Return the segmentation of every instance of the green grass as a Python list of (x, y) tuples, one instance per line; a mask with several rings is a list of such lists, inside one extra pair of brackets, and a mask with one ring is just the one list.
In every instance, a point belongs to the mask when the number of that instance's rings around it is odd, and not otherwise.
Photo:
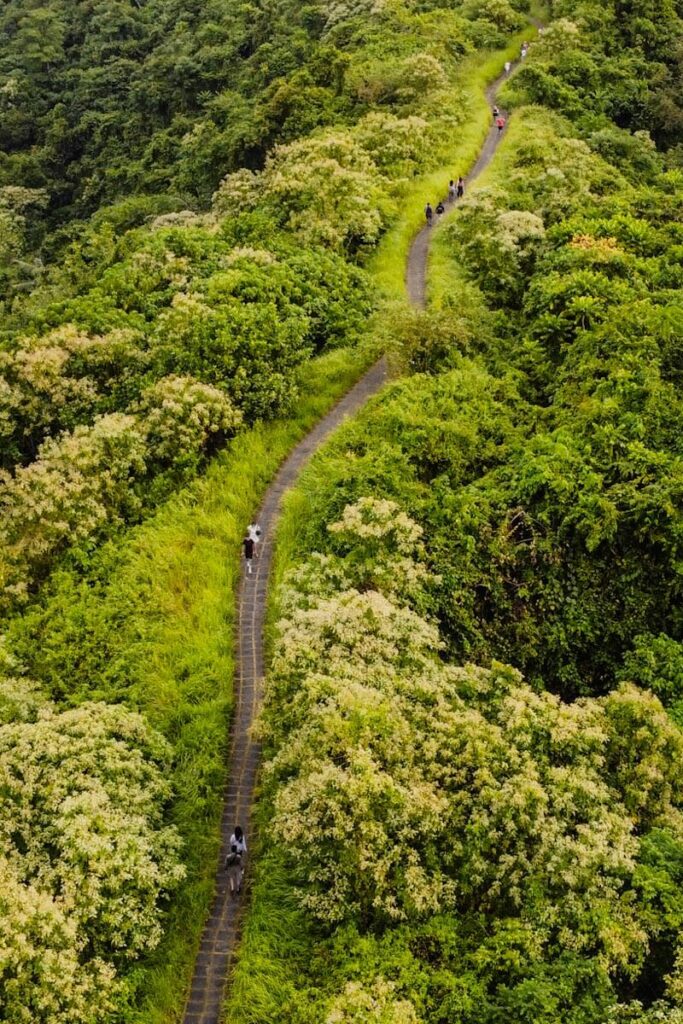
[[(225, 1013), (225, 1020), (238, 1020), (244, 1024), (278, 1023), (284, 1003), (294, 996), (292, 981), (304, 972), (312, 954), (310, 925), (297, 904), (291, 883), (276, 852), (261, 853), (258, 843), (254, 849), (259, 868), (250, 884), (250, 907), (243, 930), (242, 947), (247, 951), (234, 976)], [(259, 809), (260, 821), (265, 824), (264, 806)]]

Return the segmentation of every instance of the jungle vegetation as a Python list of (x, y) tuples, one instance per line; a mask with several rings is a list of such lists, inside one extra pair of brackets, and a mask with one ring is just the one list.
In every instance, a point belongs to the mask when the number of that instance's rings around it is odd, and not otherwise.
[(279, 460), (379, 349), (389, 350), (397, 380), (325, 450), (291, 499), (281, 533), (268, 700), (261, 725), (266, 746), (257, 876), (231, 1008), (246, 1022), (429, 1024), (679, 1024), (683, 1016), (681, 771), (683, 698), (681, 638), (681, 69), (683, 41), (680, 0), (553, 0), (541, 35), (501, 96), (513, 114), (492, 170), (436, 235), (426, 312), (377, 295), (405, 209), (422, 205), (422, 175), (452, 177), (454, 153), (487, 128), (480, 87), (531, 32), (525, 3), (505, 0), (264, 0), (234, 5), (173, 0), (9, 2), (0, 14), (0, 730), (0, 1016), (13, 1024), (135, 1024), (177, 1020), (213, 876), (232, 666), (232, 608), (241, 531)]

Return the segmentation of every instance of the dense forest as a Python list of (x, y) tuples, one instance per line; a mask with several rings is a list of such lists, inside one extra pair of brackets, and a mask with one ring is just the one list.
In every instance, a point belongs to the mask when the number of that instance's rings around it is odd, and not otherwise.
[[(14, 1024), (158, 1024), (178, 1020), (213, 882), (233, 667), (234, 602), (240, 537), (279, 461), (379, 352), (388, 352), (394, 380), (319, 455), (286, 505), (272, 604), (271, 666), (260, 728), (265, 747), (253, 892), (227, 1012), (251, 1024), (679, 1024), (683, 1019), (683, 632), (681, 623), (683, 286), (683, 6), (679, 0), (554, 0), (541, 10), (521, 0), (256, 0), (233, 5), (189, 0), (8, 0), (0, 18), (0, 1018)], [(412, 310), (387, 282), (402, 276), (405, 251), (430, 190), (470, 167), (491, 120), (483, 90), (527, 37), (534, 42), (499, 94), (510, 120), (492, 165), (433, 235), (426, 310)]]

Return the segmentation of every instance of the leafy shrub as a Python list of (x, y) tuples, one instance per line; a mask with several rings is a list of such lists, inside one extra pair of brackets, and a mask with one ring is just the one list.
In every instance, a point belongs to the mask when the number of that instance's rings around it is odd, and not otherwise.
[(24, 1020), (28, 1011), (35, 1022), (86, 1022), (106, 1020), (122, 990), (121, 972), (144, 951), (154, 948), (161, 937), (160, 900), (174, 889), (184, 873), (178, 861), (178, 840), (175, 829), (164, 824), (164, 808), (172, 795), (167, 780), (171, 748), (136, 715), (120, 707), (89, 703), (61, 713), (46, 701), (35, 703), (34, 713), (0, 725), (0, 873), (3, 879), (0, 894), (5, 954), (0, 965), (0, 1005), (6, 1020)]
[(152, 461), (162, 467), (169, 467), (186, 472), (196, 468), (209, 451), (220, 445), (241, 423), (241, 414), (234, 409), (228, 397), (217, 388), (186, 377), (165, 377), (143, 393), (140, 410), (144, 420), (142, 426)]
[(32, 583), (44, 573), (60, 550), (71, 544), (85, 541), (123, 518), (136, 516), (140, 501), (130, 486), (133, 479), (145, 472), (145, 445), (135, 417), (121, 414), (112, 414), (98, 419), (92, 427), (82, 426), (58, 439), (46, 441), (41, 447), (36, 461), (17, 470), (14, 476), (3, 473), (0, 499), (2, 547), (0, 577), (4, 598), (26, 595)]

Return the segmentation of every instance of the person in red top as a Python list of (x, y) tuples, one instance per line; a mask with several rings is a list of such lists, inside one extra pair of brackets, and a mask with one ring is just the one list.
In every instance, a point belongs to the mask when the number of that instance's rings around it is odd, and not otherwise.
[(504, 116), (499, 116), (496, 120), (496, 125), (498, 129), (499, 133), (501, 133), (505, 126), (506, 122)]

